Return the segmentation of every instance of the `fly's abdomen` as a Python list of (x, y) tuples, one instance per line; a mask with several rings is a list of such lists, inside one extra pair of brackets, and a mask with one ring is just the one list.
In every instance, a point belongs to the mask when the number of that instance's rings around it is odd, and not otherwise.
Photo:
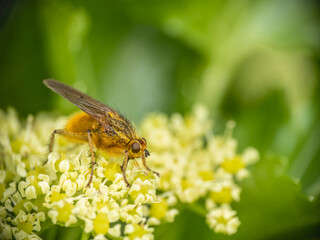
[(83, 112), (81, 112), (72, 116), (69, 120), (65, 128), (66, 131), (73, 134), (87, 136), (87, 130), (92, 130), (93, 126), (96, 121), (97, 120), (95, 120), (87, 114)]

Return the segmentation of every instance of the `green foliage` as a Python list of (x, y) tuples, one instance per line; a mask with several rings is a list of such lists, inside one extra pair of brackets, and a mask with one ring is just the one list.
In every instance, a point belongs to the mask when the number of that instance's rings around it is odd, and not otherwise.
[(68, 228), (62, 227), (55, 225), (57, 226), (52, 226), (46, 231), (42, 234), (40, 235), (43, 239), (52, 240), (58, 239), (65, 240), (76, 240), (80, 239), (82, 240), (86, 240), (91, 236), (89, 236), (79, 227), (74, 227)]
[(304, 239), (318, 236), (319, 232), (320, 216), (319, 199), (315, 198), (309, 198), (303, 195), (300, 191), (300, 184), (286, 176), (287, 159), (275, 156), (268, 156), (259, 163), (252, 169), (253, 173), (252, 178), (246, 180), (243, 186), (242, 199), (243, 202), (234, 207), (239, 211), (239, 216), (242, 220), (242, 228), (239, 229), (238, 236), (242, 239), (249, 235), (254, 239), (263, 239), (261, 238), (272, 239), (291, 238)]

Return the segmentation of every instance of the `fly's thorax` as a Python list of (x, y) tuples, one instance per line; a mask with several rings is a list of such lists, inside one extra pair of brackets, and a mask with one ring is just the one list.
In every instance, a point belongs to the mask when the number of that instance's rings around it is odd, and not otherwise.
[(123, 116), (116, 112), (108, 112), (107, 115), (107, 120), (108, 124), (119, 137), (122, 138), (134, 139), (138, 137), (137, 136), (135, 129), (131, 123)]
[(94, 126), (91, 132), (91, 134), (92, 140), (95, 146), (96, 147), (102, 150), (103, 150), (112, 156), (122, 155), (123, 154), (126, 147), (126, 143), (127, 143), (129, 139), (127, 138), (121, 138), (110, 128), (106, 129), (99, 124), (95, 126)]
[(129, 158), (132, 158), (130, 159), (141, 157), (145, 150), (146, 150), (147, 144), (146, 140), (143, 138), (139, 138), (137, 139), (131, 140), (128, 145), (128, 149), (127, 150), (129, 154)]

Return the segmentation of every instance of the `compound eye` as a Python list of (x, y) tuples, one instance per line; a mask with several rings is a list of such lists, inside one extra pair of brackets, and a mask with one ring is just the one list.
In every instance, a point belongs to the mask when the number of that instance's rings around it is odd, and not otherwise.
[(140, 144), (136, 142), (132, 144), (132, 152), (135, 153), (139, 153), (140, 151)]
[(145, 138), (144, 137), (142, 138), (144, 141), (146, 145), (147, 143), (147, 142)]

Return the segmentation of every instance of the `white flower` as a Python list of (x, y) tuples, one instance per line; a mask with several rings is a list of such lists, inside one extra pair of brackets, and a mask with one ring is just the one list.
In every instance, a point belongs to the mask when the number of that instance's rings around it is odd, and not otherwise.
[(173, 222), (175, 218), (179, 213), (179, 210), (175, 209), (172, 209), (168, 210), (166, 214), (165, 219), (167, 222)]
[(62, 160), (59, 164), (59, 171), (62, 172), (68, 172), (71, 167), (69, 160), (65, 159), (66, 160)]
[(25, 194), (27, 199), (36, 199), (37, 197), (36, 190), (34, 186), (32, 184), (30, 187), (29, 185), (26, 189)]
[[(176, 206), (179, 202), (192, 203), (205, 198), (208, 224), (214, 231), (229, 234), (234, 233), (240, 223), (235, 212), (226, 204), (240, 199), (240, 190), (236, 182), (249, 175), (246, 166), (256, 161), (260, 154), (254, 149), (248, 148), (242, 154), (236, 153), (237, 141), (231, 137), (235, 122), (228, 123), (224, 136), (213, 136), (212, 125), (207, 108), (197, 104), (190, 115), (173, 114), (170, 118), (163, 114), (152, 114), (144, 119), (141, 126), (142, 134), (148, 141), (148, 149), (151, 154), (146, 160), (149, 167), (161, 174), (160, 178), (144, 169), (144, 166), (135, 167), (130, 160), (127, 167), (126, 176), (132, 187), (128, 188), (123, 178), (121, 167), (124, 155), (111, 157), (94, 147), (96, 166), (91, 176), (91, 154), (88, 144), (79, 145), (69, 142), (67, 138), (57, 135), (54, 141), (53, 151), (46, 156), (50, 135), (54, 129), (64, 129), (66, 118), (54, 119), (45, 114), (35, 117), (29, 116), (25, 125), (20, 123), (15, 112), (11, 110), (6, 114), (0, 111), (0, 149), (3, 150), (0, 161), (6, 168), (0, 171), (0, 188), (2, 198), (0, 204), (0, 238), (38, 239), (37, 233), (41, 228), (41, 224), (47, 215), (52, 223), (67, 227), (75, 223), (81, 224), (86, 233), (93, 232), (94, 239), (107, 239), (104, 233), (117, 238), (143, 240), (153, 239), (153, 229), (148, 226), (172, 221), (179, 212)], [(20, 229), (23, 222), (25, 231)], [(162, 193), (158, 197), (157, 190)], [(43, 165), (47, 157), (48, 162)], [(87, 185), (91, 178), (91, 185)]]
[(95, 236), (94, 239), (95, 240), (107, 240), (107, 239), (103, 234), (99, 234)]
[(120, 237), (121, 233), (121, 224), (117, 224), (112, 227), (110, 227), (108, 233), (113, 236), (116, 237)]
[(124, 240), (132, 240), (130, 239), (138, 240), (136, 239), (143, 240), (153, 240), (154, 238), (152, 233), (153, 231), (153, 229), (149, 228), (146, 226), (142, 224), (127, 224), (125, 227), (124, 232), (126, 236), (125, 235)]
[(144, 180), (143, 182), (139, 176), (133, 183), (129, 191), (129, 195), (131, 196), (134, 201), (135, 204), (149, 203), (154, 202), (156, 198), (156, 194), (155, 190), (154, 185), (150, 180)]
[(8, 197), (14, 193), (15, 191), (16, 193), (16, 183), (14, 182), (12, 182), (8, 185), (10, 186), (6, 189), (5, 190), (3, 194), (2, 202), (3, 202), (8, 199)]
[(6, 171), (2, 170), (0, 170), (0, 183), (3, 183), (5, 179), (6, 175)]
[(12, 231), (10, 226), (2, 222), (2, 217), (0, 220), (0, 229), (1, 227), (0, 235), (0, 239), (12, 239)]
[(252, 164), (258, 161), (259, 157), (259, 152), (255, 149), (251, 147), (246, 148), (243, 152), (242, 157), (242, 158), (245, 164), (248, 165)]
[(236, 212), (232, 210), (231, 209), (229, 205), (224, 205), (220, 207), (222, 208), (217, 208), (213, 210), (210, 211), (207, 215), (207, 222), (209, 226), (217, 232), (225, 233), (230, 235), (236, 233), (237, 229), (240, 224), (239, 218), (235, 216)]
[(123, 206), (120, 207), (120, 219), (128, 223), (138, 223), (142, 221), (143, 220), (142, 211), (142, 206), (138, 206), (134, 204), (132, 204), (124, 203)]

